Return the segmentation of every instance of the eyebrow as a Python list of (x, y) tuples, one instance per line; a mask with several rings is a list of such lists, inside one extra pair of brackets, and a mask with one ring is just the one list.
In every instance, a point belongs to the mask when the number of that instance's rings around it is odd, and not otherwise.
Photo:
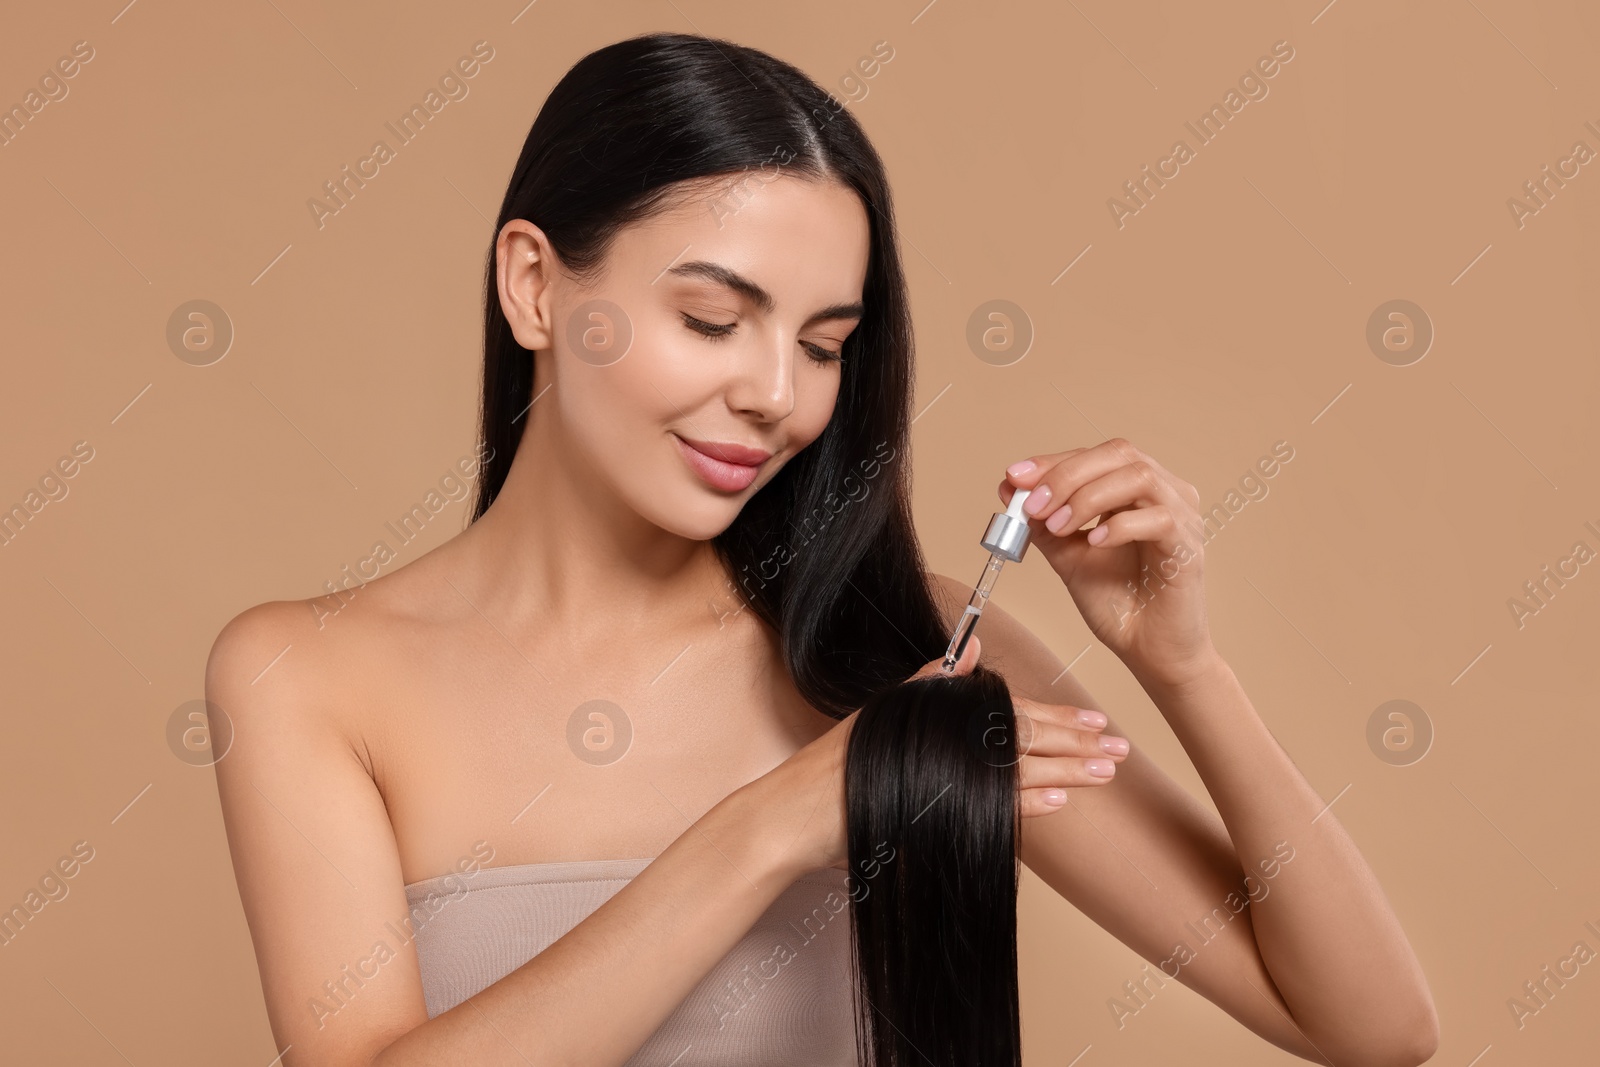
[[(777, 304), (770, 293), (760, 285), (727, 267), (713, 262), (696, 260), (668, 268), (667, 273), (686, 278), (699, 278), (721, 285), (738, 293), (748, 299), (764, 314), (769, 314)], [(863, 318), (865, 308), (860, 301), (832, 305), (822, 309), (807, 319), (808, 323), (826, 320)]]

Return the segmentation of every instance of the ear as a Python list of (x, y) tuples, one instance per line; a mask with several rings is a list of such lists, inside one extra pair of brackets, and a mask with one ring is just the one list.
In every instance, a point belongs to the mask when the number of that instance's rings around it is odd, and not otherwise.
[(552, 346), (554, 330), (551, 317), (552, 291), (550, 284), (559, 268), (557, 258), (544, 232), (527, 220), (513, 219), (507, 222), (497, 238), (496, 251), (498, 293), (502, 309), (514, 337), (521, 346), (530, 351), (549, 350)]

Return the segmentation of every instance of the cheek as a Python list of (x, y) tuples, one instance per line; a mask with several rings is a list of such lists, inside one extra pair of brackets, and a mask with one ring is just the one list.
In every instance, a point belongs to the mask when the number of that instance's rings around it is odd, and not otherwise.
[(555, 400), (567, 438), (615, 487), (637, 505), (680, 475), (681, 460), (664, 430), (698, 409), (716, 373), (716, 363), (693, 349), (692, 345), (669, 334), (639, 331), (623, 358), (604, 366), (591, 366), (570, 353), (564, 353), (563, 373), (535, 409)]
[(677, 416), (671, 401), (671, 389), (654, 374), (636, 352), (631, 352), (616, 364), (600, 368), (581, 366), (561, 380), (539, 404), (557, 398), (566, 434), (581, 449), (609, 472), (612, 478), (625, 484), (651, 441), (662, 436), (662, 428)]
[(676, 419), (693, 404), (703, 384), (696, 379), (706, 374), (708, 361), (693, 359), (697, 354), (686, 339), (675, 336), (654, 322), (636, 322), (628, 351), (617, 361), (600, 366), (589, 364), (571, 352), (563, 352), (563, 373), (551, 393), (567, 393), (560, 406), (572, 419), (572, 433), (597, 441), (652, 432)]
[(810, 375), (809, 379), (801, 378), (796, 392), (795, 410), (788, 420), (790, 435), (797, 443), (810, 444), (825, 430), (834, 412), (839, 390), (840, 372), (826, 368), (808, 368), (801, 371)]
[(635, 324), (636, 333), (627, 355), (606, 370), (616, 372), (612, 386), (633, 412), (652, 412), (658, 425), (680, 420), (686, 412), (691, 413), (718, 387), (727, 373), (729, 348), (721, 348), (696, 335), (665, 314), (640, 317)]

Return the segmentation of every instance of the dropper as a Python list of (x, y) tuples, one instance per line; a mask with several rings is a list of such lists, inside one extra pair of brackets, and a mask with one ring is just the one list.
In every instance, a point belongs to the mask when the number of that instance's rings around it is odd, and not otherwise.
[(944, 672), (950, 672), (962, 656), (1005, 562), (1020, 562), (1029, 543), (1030, 530), (1023, 507), (1031, 489), (1016, 489), (1005, 511), (994, 513), (980, 544), (992, 553), (957, 624), (941, 667)]

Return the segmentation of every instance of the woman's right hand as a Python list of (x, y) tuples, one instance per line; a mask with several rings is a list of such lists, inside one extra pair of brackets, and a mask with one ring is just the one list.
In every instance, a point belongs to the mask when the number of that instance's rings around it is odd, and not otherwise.
[[(753, 808), (751, 813), (779, 853), (775, 864), (786, 876), (794, 876), (825, 867), (848, 868), (845, 792), (845, 765), (850, 734), (859, 713), (858, 709), (773, 769), (737, 791)], [(968, 674), (978, 661), (980, 642), (975, 634), (949, 674)], [(911, 678), (922, 678), (942, 673), (943, 656), (922, 666)]]
[[(790, 878), (822, 867), (848, 868), (845, 774), (847, 746), (859, 709), (764, 775), (735, 792), (748, 807), (744, 809), (776, 851), (775, 868)], [(1107, 736), (1103, 746), (1104, 713), (1013, 696), (1019, 728), (1018, 809), (1023, 818), (1052, 815), (1065, 803), (1067, 788), (1101, 785), (1113, 781), (1115, 766), (1128, 756), (1126, 739)], [(975, 634), (951, 673), (966, 674), (976, 665), (981, 641)], [(942, 658), (928, 663), (911, 677), (918, 678), (941, 673)]]

